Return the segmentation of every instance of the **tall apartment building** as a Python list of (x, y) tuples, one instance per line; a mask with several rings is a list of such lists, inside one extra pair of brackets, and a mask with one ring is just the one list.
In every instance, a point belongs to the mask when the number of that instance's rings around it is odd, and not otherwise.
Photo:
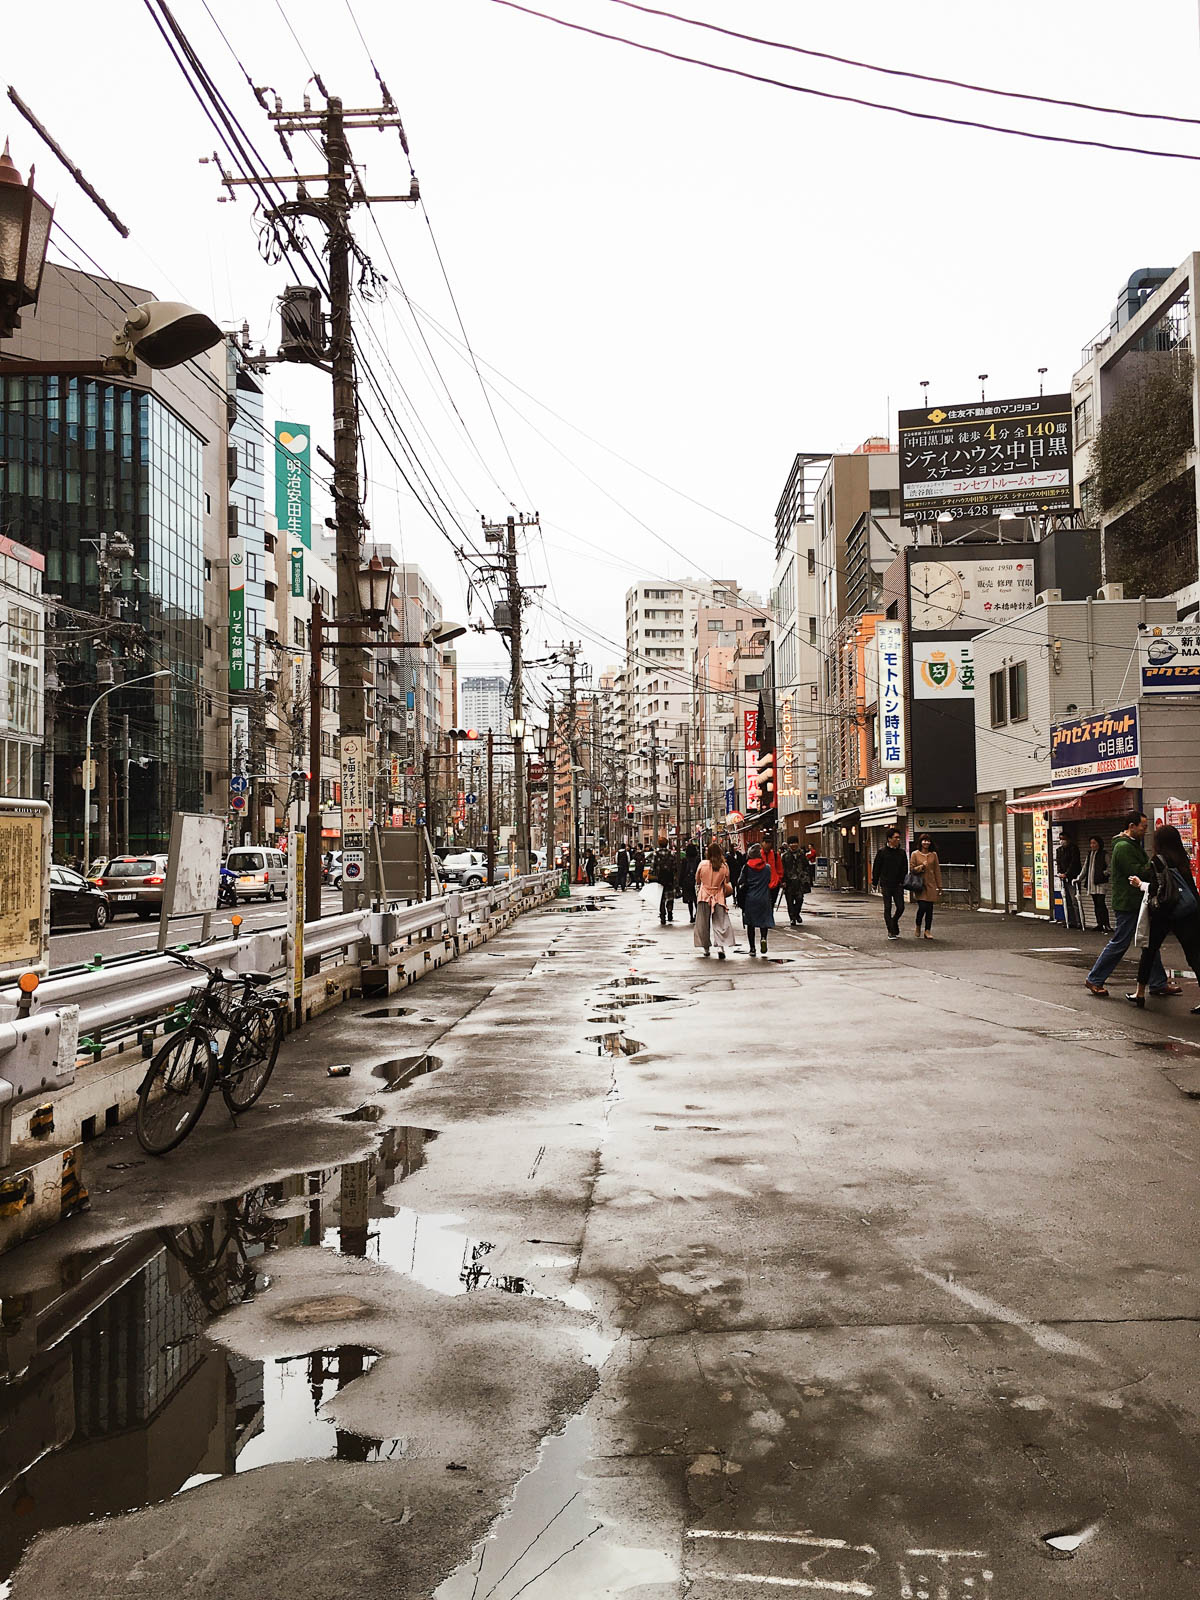
[[(715, 581), (696, 607), (691, 634), (691, 667), (694, 690), (692, 736), (684, 743), (690, 780), (689, 792), (697, 797), (690, 822), (719, 829), (729, 809), (745, 810), (744, 785), (738, 776), (744, 769), (744, 711), (757, 709), (758, 691), (756, 686), (745, 701), (739, 698), (736, 665), (741, 647), (770, 626), (770, 615), (755, 592), (743, 593), (734, 579)], [(731, 788), (743, 796), (732, 806), (727, 806), (726, 795)]]
[(807, 491), (808, 458), (796, 455), (775, 513), (776, 564), (774, 578), (776, 757), (778, 793), (777, 800), (781, 836), (800, 835), (815, 821), (820, 809), (820, 663), (819, 628), (820, 588), (817, 565), (817, 533), (813, 515), (813, 498)]

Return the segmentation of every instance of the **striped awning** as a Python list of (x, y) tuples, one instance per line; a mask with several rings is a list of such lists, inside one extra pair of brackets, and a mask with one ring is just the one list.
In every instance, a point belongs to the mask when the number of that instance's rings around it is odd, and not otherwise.
[(1086, 797), (1124, 788), (1124, 781), (1075, 786), (1061, 786), (1022, 796), (1006, 803), (1006, 811), (1010, 814), (1026, 814), (1036, 811), (1061, 812), (1079, 809)]

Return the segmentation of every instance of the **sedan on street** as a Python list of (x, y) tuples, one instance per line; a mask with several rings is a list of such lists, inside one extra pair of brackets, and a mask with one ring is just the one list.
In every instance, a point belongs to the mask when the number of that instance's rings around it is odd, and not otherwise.
[(111, 913), (108, 896), (73, 869), (53, 864), (50, 871), (50, 919), (52, 928), (72, 923), (81, 923), (95, 929), (102, 929), (110, 922)]

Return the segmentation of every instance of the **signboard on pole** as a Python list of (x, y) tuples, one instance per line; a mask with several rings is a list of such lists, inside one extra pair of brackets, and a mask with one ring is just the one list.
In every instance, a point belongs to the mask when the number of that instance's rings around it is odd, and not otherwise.
[(360, 735), (344, 735), (341, 740), (341, 813), (343, 849), (365, 852), (366, 810), (365, 738)]
[(246, 689), (245, 586), (245, 556), (243, 543), (240, 537), (230, 537), (228, 563), (229, 579), (228, 611), (229, 617), (229, 687), (231, 691), (241, 691)]
[(1137, 707), (1129, 706), (1112, 711), (1067, 720), (1051, 726), (1051, 787), (1076, 786), (1092, 781), (1116, 781), (1140, 774), (1140, 763)]
[(905, 765), (905, 742), (903, 688), (903, 625), (898, 621), (885, 621), (876, 624), (875, 636), (878, 666), (878, 709), (880, 744), (880, 763), (884, 768), (903, 769)]
[(752, 814), (760, 808), (761, 794), (757, 766), (757, 759), (759, 747), (758, 718), (758, 711), (745, 711), (743, 715), (744, 731), (744, 747), (746, 754), (746, 773), (747, 811)]
[(1148, 625), (1138, 635), (1138, 651), (1141, 691), (1143, 695), (1186, 694), (1200, 694), (1200, 623), (1194, 618), (1189, 621)]
[(972, 643), (968, 640), (933, 639), (913, 641), (912, 679), (914, 699), (943, 700), (974, 696), (974, 673)]
[(309, 462), (310, 448), (309, 428), (305, 425), (278, 421), (274, 424), (275, 455), (276, 515), (279, 532), (289, 540), (289, 547), (298, 542), (311, 549), (311, 495)]
[(292, 546), (289, 553), (290, 571), (290, 595), (295, 598), (304, 598), (304, 553), (303, 546)]
[(1029, 516), (1073, 506), (1072, 471), (1071, 397), (1069, 393), (902, 410), (899, 414), (899, 466), (902, 522), (908, 525), (933, 522), (946, 513), (954, 520), (997, 516), (1002, 511)]
[(32, 800), (0, 799), (0, 977), (11, 978), (31, 970), (43, 975), (48, 971), (51, 845), (51, 817), (49, 804)]

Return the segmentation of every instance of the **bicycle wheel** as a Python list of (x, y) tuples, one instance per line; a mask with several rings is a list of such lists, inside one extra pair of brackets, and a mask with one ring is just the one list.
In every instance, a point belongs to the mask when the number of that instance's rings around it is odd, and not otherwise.
[(230, 1110), (235, 1113), (247, 1110), (256, 1102), (265, 1089), (275, 1065), (283, 1033), (283, 1012), (277, 1006), (257, 1005), (243, 1009), (243, 1019), (230, 1037), (225, 1052), (226, 1070), (220, 1080), (222, 1093)]
[(174, 1035), (158, 1052), (139, 1088), (136, 1129), (139, 1142), (148, 1153), (163, 1154), (178, 1145), (199, 1121), (212, 1088), (216, 1066), (209, 1035), (188, 1029)]

